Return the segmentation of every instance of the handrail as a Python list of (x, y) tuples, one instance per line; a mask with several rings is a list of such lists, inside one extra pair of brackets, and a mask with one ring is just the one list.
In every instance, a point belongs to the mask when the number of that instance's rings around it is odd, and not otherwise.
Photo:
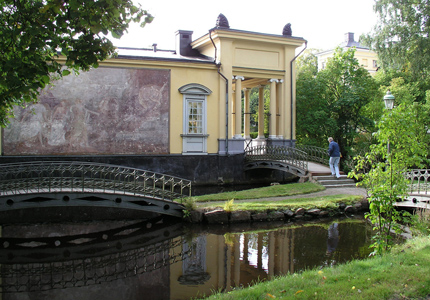
[(26, 194), (32, 193), (69, 192), (100, 192), (104, 193), (140, 195), (168, 201), (175, 199), (191, 196), (191, 181), (177, 177), (152, 172), (140, 169), (108, 164), (64, 161), (59, 162), (26, 162), (20, 163), (0, 164), (0, 196)]
[(245, 162), (256, 161), (268, 160), (275, 161), (281, 161), (296, 167), (308, 171), (307, 154), (302, 151), (295, 148), (283, 146), (269, 145), (257, 145), (259, 146), (254, 146), (245, 151)]
[(407, 180), (410, 180), (409, 185), (408, 192), (411, 194), (422, 194), (426, 195), (429, 194), (430, 190), (430, 169), (411, 169), (407, 171), (406, 171), (404, 175)]
[(329, 165), (329, 155), (326, 148), (316, 147), (318, 146), (304, 145), (296, 145), (296, 148), (307, 153), (307, 160), (310, 161), (320, 163), (325, 165)]

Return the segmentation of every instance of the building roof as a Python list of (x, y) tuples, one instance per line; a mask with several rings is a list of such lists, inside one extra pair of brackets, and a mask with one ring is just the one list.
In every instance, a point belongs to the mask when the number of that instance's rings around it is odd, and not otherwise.
[(354, 47), (364, 49), (369, 49), (369, 48), (365, 46), (354, 40), (354, 33), (350, 32), (349, 32), (345, 34), (345, 41), (338, 46), (342, 48), (349, 47)]
[(281, 43), (295, 43), (300, 44), (306, 41), (302, 38), (292, 36), (291, 23), (286, 24), (282, 30), (282, 35), (269, 34), (232, 29), (230, 27), (227, 18), (222, 14), (220, 14), (216, 22), (216, 26), (207, 32), (209, 33), (193, 41), (192, 38), (193, 31), (179, 30), (176, 33), (176, 50), (166, 50), (157, 48), (157, 44), (153, 44), (151, 48), (141, 48), (119, 47), (117, 48), (118, 58), (127, 59), (154, 60), (179, 61), (186, 62), (209, 63), (215, 63), (214, 58), (207, 56), (201, 54), (198, 49), (198, 45), (200, 41), (204, 41), (209, 35), (210, 31), (224, 32), (220, 35), (233, 35), (238, 38), (246, 38), (246, 36), (253, 36), (255, 41), (259, 41)]

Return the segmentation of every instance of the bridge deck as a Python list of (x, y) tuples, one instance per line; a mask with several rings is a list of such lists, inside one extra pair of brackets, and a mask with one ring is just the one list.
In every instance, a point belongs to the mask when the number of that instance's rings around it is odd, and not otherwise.
[(318, 174), (323, 175), (327, 175), (331, 174), (331, 171), (329, 167), (325, 165), (309, 161), (308, 164), (308, 170), (311, 174), (315, 175)]

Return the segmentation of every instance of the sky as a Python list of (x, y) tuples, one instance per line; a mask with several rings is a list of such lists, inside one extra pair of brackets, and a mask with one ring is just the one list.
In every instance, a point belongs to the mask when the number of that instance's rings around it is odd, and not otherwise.
[(323, 50), (332, 49), (344, 41), (346, 32), (353, 32), (357, 42), (360, 35), (370, 32), (376, 23), (377, 17), (373, 10), (374, 0), (269, 0), (265, 1), (239, 0), (132, 0), (135, 4), (139, 3), (155, 17), (153, 22), (142, 28), (134, 24), (129, 28), (129, 32), (119, 40), (113, 40), (115, 46), (124, 47), (150, 48), (152, 44), (156, 43), (158, 49), (171, 50), (175, 49), (175, 31), (180, 30), (188, 30), (193, 31), (193, 40), (207, 34), (210, 29), (215, 27), (217, 18), (220, 13), (224, 14), (228, 20), (231, 29), (281, 35), (283, 28), (287, 23), (291, 23), (292, 35), (303, 38), (308, 41), (308, 47)]

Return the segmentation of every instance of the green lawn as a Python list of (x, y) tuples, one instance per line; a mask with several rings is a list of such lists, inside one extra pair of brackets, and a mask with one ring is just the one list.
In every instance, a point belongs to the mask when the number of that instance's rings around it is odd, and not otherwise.
[(413, 239), (404, 244), (393, 249), (392, 252), (381, 257), (375, 257), (364, 260), (357, 260), (330, 268), (308, 270), (304, 272), (280, 277), (270, 281), (257, 284), (251, 287), (213, 295), (207, 300), (266, 299), (328, 299), (332, 300), (341, 299), (430, 299), (430, 240), (428, 236)]
[(217, 201), (249, 199), (257, 199), (273, 197), (288, 196), (311, 193), (321, 191), (325, 189), (324, 187), (318, 184), (308, 182), (306, 183), (296, 183), (277, 185), (246, 190), (205, 195), (192, 197), (194, 201), (198, 202)]

